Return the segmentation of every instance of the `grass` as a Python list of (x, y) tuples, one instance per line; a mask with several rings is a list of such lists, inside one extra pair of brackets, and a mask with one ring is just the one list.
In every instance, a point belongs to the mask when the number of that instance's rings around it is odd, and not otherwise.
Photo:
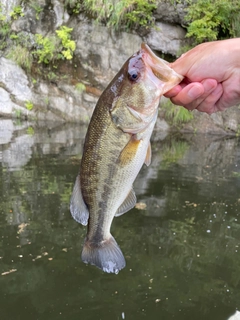
[(16, 62), (19, 66), (29, 71), (31, 68), (33, 60), (33, 57), (31, 53), (27, 48), (20, 45), (16, 45), (16, 46), (11, 47), (7, 55), (6, 56), (7, 58), (12, 60)]
[(162, 104), (161, 107), (165, 112), (165, 116), (166, 120), (170, 122), (173, 125), (180, 125), (188, 122), (192, 120), (193, 118), (193, 114), (183, 107), (172, 104), (170, 100), (168, 100)]

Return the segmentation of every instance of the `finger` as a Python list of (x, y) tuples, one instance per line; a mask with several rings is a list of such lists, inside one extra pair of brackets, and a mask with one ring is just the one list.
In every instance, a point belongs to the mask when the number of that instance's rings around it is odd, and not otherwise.
[(172, 98), (178, 94), (179, 94), (180, 91), (184, 88), (191, 83), (188, 78), (185, 77), (181, 82), (182, 83), (180, 83), (173, 88), (171, 90), (164, 94), (164, 96), (168, 98)]
[(222, 111), (230, 107), (235, 105), (239, 105), (240, 100), (239, 81), (239, 74), (240, 73), (236, 72), (232, 74), (230, 78), (225, 81), (221, 82), (223, 89), (223, 93), (220, 99), (217, 101), (216, 106), (218, 111)]
[(220, 111), (220, 108), (218, 108), (218, 102), (221, 97), (223, 94), (223, 87), (221, 83), (219, 83), (215, 89), (201, 102), (197, 108), (198, 111), (203, 112), (207, 112), (205, 113), (211, 114), (215, 112)]
[(218, 84), (216, 80), (214, 79), (206, 79), (201, 82), (201, 83), (204, 89), (204, 91), (199, 97), (195, 99), (187, 105), (185, 107), (190, 110), (196, 109), (200, 110), (198, 108), (203, 102), (210, 94), (212, 92), (215, 90)]
[(169, 91), (164, 94), (165, 97), (167, 98), (171, 98), (177, 95), (182, 90), (182, 86), (180, 85), (178, 85), (176, 86)]
[(171, 101), (175, 104), (177, 105), (186, 106), (190, 104), (194, 101), (204, 93), (204, 88), (202, 84), (197, 82), (195, 82), (186, 86), (175, 96), (171, 98)]

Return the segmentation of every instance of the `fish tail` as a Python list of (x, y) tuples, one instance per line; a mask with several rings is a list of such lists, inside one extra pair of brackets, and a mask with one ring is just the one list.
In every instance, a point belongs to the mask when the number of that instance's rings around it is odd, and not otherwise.
[(122, 252), (114, 238), (114, 237), (110, 236), (110, 238), (101, 242), (100, 244), (92, 243), (87, 240), (84, 244), (82, 254), (82, 259), (84, 263), (89, 263), (96, 266), (104, 271), (104, 272), (117, 274), (120, 270), (124, 268), (126, 264), (125, 259)]

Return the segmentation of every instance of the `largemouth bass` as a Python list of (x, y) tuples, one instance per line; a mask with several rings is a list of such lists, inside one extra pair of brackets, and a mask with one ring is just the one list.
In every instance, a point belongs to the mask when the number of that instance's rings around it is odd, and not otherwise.
[(70, 209), (74, 219), (84, 225), (89, 225), (82, 253), (82, 260), (98, 267), (108, 273), (118, 273), (125, 265), (125, 260), (122, 252), (111, 234), (110, 229), (114, 216), (119, 216), (133, 208), (136, 203), (136, 197), (132, 185), (143, 164), (149, 165), (151, 161), (151, 152), (150, 139), (157, 117), (159, 101), (161, 96), (181, 81), (182, 77), (170, 68), (167, 62), (157, 57), (146, 44), (142, 44), (141, 49), (128, 59), (100, 97), (93, 113), (86, 135), (80, 169), (80, 173), (77, 177), (71, 198)]

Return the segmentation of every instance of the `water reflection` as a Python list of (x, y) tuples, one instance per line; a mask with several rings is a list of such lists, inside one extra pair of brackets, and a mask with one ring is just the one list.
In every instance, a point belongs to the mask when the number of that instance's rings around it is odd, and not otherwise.
[(148, 168), (144, 167), (135, 184), (138, 201), (147, 205), (144, 210), (135, 209), (114, 220), (112, 231), (126, 257), (127, 267), (116, 276), (105, 274), (93, 267), (84, 265), (80, 259), (81, 247), (86, 230), (71, 218), (68, 207), (72, 188), (79, 165), (83, 140), (87, 128), (76, 125), (53, 125), (26, 123), (13, 124), (10, 120), (1, 120), (0, 127), (1, 190), (0, 215), (0, 298), (1, 319), (123, 319), (172, 319), (230, 319), (240, 307), (240, 228), (239, 219), (240, 147), (238, 139), (193, 136), (167, 137), (162, 141), (153, 143), (152, 165)]

